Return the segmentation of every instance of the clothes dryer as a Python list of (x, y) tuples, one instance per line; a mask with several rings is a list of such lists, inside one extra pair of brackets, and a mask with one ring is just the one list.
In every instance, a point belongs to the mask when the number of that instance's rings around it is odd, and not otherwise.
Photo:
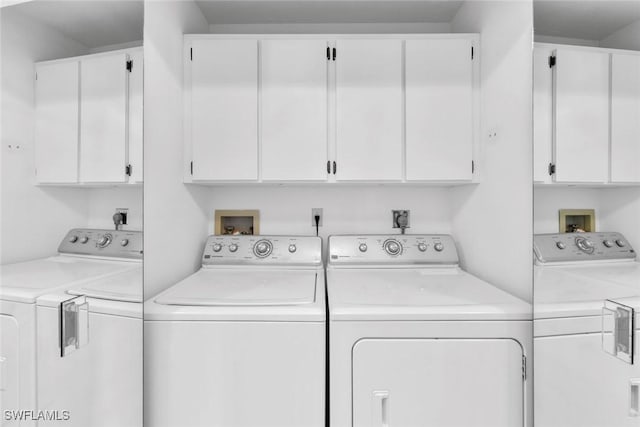
[(638, 359), (640, 282), (633, 280), (639, 270), (635, 252), (620, 233), (564, 233), (560, 234), (541, 234), (534, 237), (535, 266), (534, 291), (535, 409), (536, 426), (544, 427), (624, 427), (637, 426), (640, 421), (640, 367)]
[(202, 255), (202, 268), (194, 274), (145, 302), (145, 422), (154, 427), (197, 426), (218, 427), (325, 427), (325, 352), (326, 316), (324, 276), (321, 242), (319, 237), (271, 236), (209, 236)]
[(331, 427), (410, 426), (510, 427), (531, 425), (531, 370), (527, 361), (531, 353), (531, 305), (462, 270), (459, 265), (457, 251), (452, 237), (447, 235), (353, 235), (330, 237), (327, 273), (330, 347), (330, 399)]
[[(1, 344), (0, 365), (2, 381), (2, 427), (32, 426), (44, 416), (52, 416), (40, 412), (37, 403), (37, 330), (36, 301), (38, 297), (51, 292), (79, 286), (88, 282), (133, 269), (139, 268), (142, 255), (142, 236), (140, 232), (91, 229), (71, 229), (58, 247), (58, 255), (51, 257), (1, 266), (0, 300)], [(62, 412), (67, 408), (57, 408)]]

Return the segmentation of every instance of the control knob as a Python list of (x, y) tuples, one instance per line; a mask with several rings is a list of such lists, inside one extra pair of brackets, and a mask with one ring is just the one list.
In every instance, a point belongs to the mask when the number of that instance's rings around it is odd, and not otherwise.
[(558, 249), (563, 250), (566, 248), (566, 244), (563, 242), (558, 241), (557, 243), (556, 241), (556, 245)]
[(624, 247), (626, 246), (626, 242), (622, 239), (617, 239), (615, 242), (618, 247)]
[(297, 249), (296, 245), (294, 244), (290, 244), (288, 248), (288, 251), (291, 253), (295, 253)]
[(577, 247), (582, 251), (590, 254), (594, 252), (594, 246), (593, 242), (592, 242), (586, 238), (581, 237), (577, 237), (575, 241)]
[(74, 243), (78, 241), (78, 237), (75, 235), (74, 235), (70, 237), (68, 241), (71, 243)]
[(440, 252), (444, 250), (444, 245), (440, 242), (438, 242), (434, 244), (434, 249), (438, 252)]
[(385, 251), (390, 255), (397, 255), (401, 253), (402, 247), (401, 243), (396, 240), (391, 239), (386, 241), (385, 241), (383, 246)]
[(610, 248), (615, 244), (610, 240), (604, 240), (603, 243), (605, 247)]
[(230, 244), (228, 250), (229, 248), (229, 251), (233, 253), (237, 251), (238, 249), (238, 245), (236, 244)]
[(365, 243), (361, 243), (359, 246), (360, 253), (361, 252), (366, 252), (368, 248), (366, 244)]
[(267, 240), (259, 240), (254, 246), (253, 250), (255, 255), (260, 258), (263, 258), (269, 255), (272, 251), (273, 247), (271, 242)]
[(97, 242), (97, 246), (103, 248), (107, 246), (111, 243), (112, 237), (110, 234), (105, 234), (100, 237)]
[(216, 252), (220, 252), (222, 248), (222, 245), (218, 243), (215, 243), (212, 247), (213, 251)]
[(427, 245), (424, 243), (419, 243), (418, 246), (419, 251), (424, 252), (427, 250)]
[(126, 239), (122, 239), (120, 243), (123, 247), (128, 245), (129, 241), (129, 240), (125, 238)]

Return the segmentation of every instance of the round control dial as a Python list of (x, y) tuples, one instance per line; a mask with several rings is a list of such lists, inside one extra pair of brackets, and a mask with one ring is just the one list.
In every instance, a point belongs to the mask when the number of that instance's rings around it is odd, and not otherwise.
[(610, 240), (604, 240), (603, 243), (605, 247), (610, 248), (615, 244)]
[(385, 251), (386, 252), (390, 255), (395, 255), (393, 256), (400, 254), (402, 251), (402, 246), (400, 242), (394, 239), (389, 239), (384, 242), (383, 247)]
[(230, 244), (228, 249), (229, 249), (230, 253), (231, 251), (232, 253), (237, 251), (238, 249), (238, 245), (236, 244)]
[(222, 248), (222, 245), (218, 243), (214, 243), (216, 244), (213, 244), (212, 248), (214, 252), (220, 252)]
[(288, 248), (288, 251), (291, 253), (295, 253), (297, 249), (296, 245), (294, 244), (290, 244)]
[(624, 247), (626, 246), (626, 242), (625, 241), (621, 239), (617, 239), (615, 242), (618, 247)]
[(582, 251), (589, 254), (593, 253), (595, 248), (593, 242), (592, 242), (586, 238), (582, 237), (576, 237), (575, 242), (576, 246)]
[(254, 245), (253, 250), (254, 253), (257, 257), (262, 258), (266, 257), (272, 253), (273, 247), (272, 243), (268, 240), (260, 240)]
[(78, 237), (75, 235), (74, 235), (70, 237), (68, 241), (71, 243), (74, 243), (78, 241)]
[(365, 243), (361, 243), (358, 248), (359, 248), (360, 253), (361, 252), (366, 252), (368, 248), (366, 244)]
[(419, 251), (424, 252), (427, 250), (427, 245), (424, 243), (419, 243), (418, 246)]
[(86, 236), (83, 236), (80, 240), (80, 241), (82, 244), (86, 244), (89, 240), (90, 239)]
[(111, 243), (112, 239), (112, 235), (110, 234), (104, 234), (98, 239), (97, 244), (98, 247), (103, 248), (107, 246)]
[(563, 242), (560, 241), (556, 242), (556, 245), (558, 249), (562, 250), (566, 248), (566, 244)]
[(438, 242), (434, 244), (434, 249), (438, 252), (442, 252), (444, 249), (444, 245), (440, 242)]
[(122, 239), (120, 243), (123, 247), (128, 245), (129, 241), (128, 239)]

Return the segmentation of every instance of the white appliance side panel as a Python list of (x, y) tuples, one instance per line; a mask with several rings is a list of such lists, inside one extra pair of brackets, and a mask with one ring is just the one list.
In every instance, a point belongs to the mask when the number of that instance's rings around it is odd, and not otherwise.
[(143, 72), (144, 66), (142, 49), (130, 52), (129, 57), (133, 64), (131, 72), (129, 73), (128, 104), (128, 163), (132, 168), (130, 182), (139, 183), (143, 181)]
[(403, 127), (402, 108), (403, 99), (402, 92), (402, 40), (353, 40), (339, 40), (336, 44), (337, 49), (336, 66), (337, 168), (336, 179), (342, 181), (375, 180), (402, 180)]
[(79, 63), (74, 61), (36, 65), (35, 98), (36, 107), (35, 116), (35, 162), (37, 183), (76, 183), (78, 179), (78, 166), (79, 98)]
[(609, 132), (609, 54), (600, 52), (578, 51), (567, 49), (556, 49), (556, 65), (554, 69), (554, 91), (555, 113), (554, 159), (556, 167), (555, 182), (581, 182), (602, 183), (608, 179), (607, 167)]
[(19, 421), (11, 419), (11, 420), (6, 419), (5, 411), (14, 411), (22, 409), (28, 409), (21, 406), (20, 392), (20, 365), (24, 362), (20, 360), (19, 341), (19, 325), (17, 319), (11, 315), (0, 314), (0, 391), (1, 395), (0, 400), (0, 410), (2, 414), (2, 427), (12, 427), (19, 426)]
[(522, 348), (516, 341), (508, 339), (364, 339), (354, 344), (353, 353), (353, 426), (419, 426), (512, 427), (524, 425), (524, 380), (522, 374)]
[(449, 180), (466, 181), (472, 179), (473, 131), (473, 68), (471, 54), (472, 41), (467, 39), (438, 39), (436, 40), (407, 40), (405, 45), (406, 77), (406, 179), (411, 181), (416, 180)]
[(80, 131), (80, 182), (125, 182), (125, 168), (127, 157), (127, 92), (128, 72), (126, 68), (127, 53), (115, 54), (82, 59), (80, 63), (81, 71), (81, 79), (80, 106), (81, 110)]
[(328, 175), (326, 170), (328, 133), (327, 126), (327, 79), (328, 61), (326, 57), (327, 40), (262, 40), (261, 45), (261, 142), (262, 180), (286, 180), (325, 181)]
[[(630, 379), (640, 377), (640, 364), (630, 365), (619, 360), (603, 351), (600, 332), (595, 334), (567, 335), (534, 339), (535, 355), (534, 361), (535, 385), (534, 393), (536, 426), (545, 427), (638, 427), (639, 417), (629, 417), (630, 401)], [(640, 332), (636, 332), (636, 340), (640, 340)]]
[(111, 427), (116, 426), (133, 427), (142, 425), (142, 406), (143, 402), (142, 387), (143, 352), (142, 319), (91, 313), (89, 317), (89, 343), (61, 359), (59, 345), (58, 308), (38, 306), (38, 402), (40, 410), (69, 410), (70, 419), (64, 422), (58, 421), (39, 422), (39, 427), (64, 425), (71, 427)]
[(611, 89), (612, 93), (611, 106), (611, 182), (640, 182), (640, 55), (612, 54), (611, 74)]
[(258, 40), (192, 40), (191, 79), (191, 112), (193, 171), (193, 180), (257, 180), (258, 174)]
[(155, 355), (145, 361), (145, 423), (157, 427), (189, 426), (194, 427), (325, 427), (325, 323), (265, 322), (161, 322), (145, 321), (145, 353)]
[(553, 52), (552, 48), (535, 47), (533, 55), (533, 76), (534, 80), (533, 105), (533, 156), (534, 154), (533, 174), (534, 182), (547, 183), (551, 183), (551, 177), (549, 174), (549, 165), (552, 161), (553, 133), (553, 100), (552, 71), (549, 65), (549, 58)]

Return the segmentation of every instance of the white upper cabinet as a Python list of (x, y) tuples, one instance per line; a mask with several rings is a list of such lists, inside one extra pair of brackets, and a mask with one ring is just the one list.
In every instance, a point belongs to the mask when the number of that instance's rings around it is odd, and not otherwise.
[(143, 182), (143, 71), (144, 67), (143, 62), (143, 50), (136, 50), (129, 53), (129, 59), (131, 62), (131, 69), (129, 74), (128, 99), (128, 159), (130, 178), (130, 182), (139, 183)]
[(36, 110), (35, 157), (37, 182), (41, 184), (118, 184), (142, 182), (142, 145), (143, 111), (142, 86), (143, 52), (138, 48), (45, 62), (36, 64), (36, 79), (35, 86)]
[(80, 153), (80, 181), (89, 183), (108, 182), (126, 182), (127, 140), (127, 83), (128, 75), (127, 64), (128, 56), (124, 53), (86, 58), (80, 61), (81, 78), (80, 99), (81, 112), (80, 131), (81, 148)]
[(558, 48), (554, 54), (556, 63), (553, 68), (555, 124), (554, 129), (554, 148), (555, 182), (574, 183), (605, 183), (608, 178), (607, 167), (609, 132), (609, 54), (599, 51), (577, 50)]
[(236, 39), (198, 39), (192, 41), (190, 58), (191, 74), (191, 138), (193, 181), (234, 180), (258, 180), (258, 40)]
[(402, 41), (398, 39), (350, 39), (336, 41), (336, 160), (337, 166), (336, 179), (342, 181), (398, 181), (402, 180), (403, 128), (402, 105), (403, 101), (402, 84)]
[(36, 182), (41, 183), (78, 183), (78, 154), (79, 96), (79, 63), (76, 61), (66, 62), (47, 63), (36, 66), (35, 94), (36, 98), (35, 152), (36, 174)]
[(261, 174), (263, 180), (325, 181), (328, 177), (326, 166), (328, 160), (327, 97), (327, 82), (328, 63), (326, 52), (328, 45), (325, 40), (274, 40), (261, 40)]
[(534, 182), (545, 183), (551, 183), (551, 177), (549, 173), (549, 166), (552, 162), (553, 130), (552, 111), (553, 95), (552, 72), (549, 63), (549, 59), (553, 52), (553, 48), (546, 47), (535, 47), (533, 57), (533, 74), (534, 82), (533, 105), (533, 154), (534, 152), (533, 176)]
[(611, 145), (610, 174), (611, 182), (622, 183), (640, 183), (640, 55), (614, 54), (611, 59)]
[[(437, 39), (433, 40), (407, 40), (405, 45), (406, 89), (406, 178), (409, 181), (468, 181), (472, 180), (473, 130), (473, 76), (472, 41), (468, 39)], [(392, 128), (389, 126), (388, 133), (390, 138)]]

